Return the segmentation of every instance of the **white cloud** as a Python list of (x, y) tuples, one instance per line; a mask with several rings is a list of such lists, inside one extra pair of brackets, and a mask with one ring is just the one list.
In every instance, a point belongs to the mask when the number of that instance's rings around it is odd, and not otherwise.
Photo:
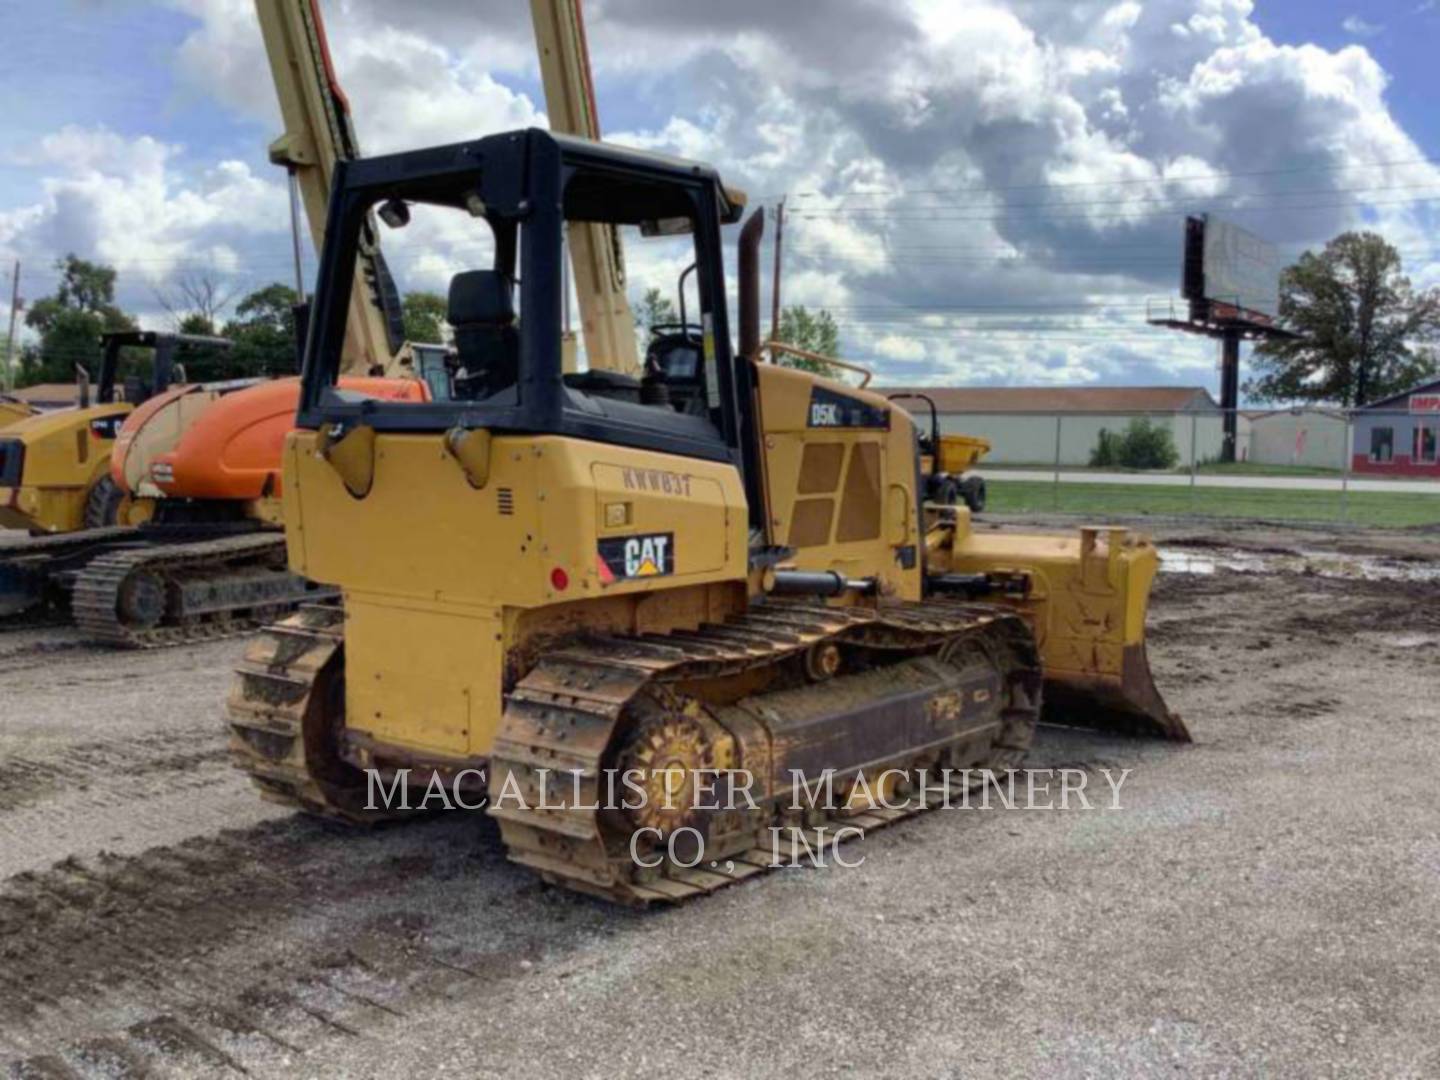
[[(543, 113), (526, 96), (506, 88), (493, 77), (498, 71), (530, 70), (534, 55), (520, 52), (519, 28), (529, 33), (529, 18), (517, 22), (513, 14), (526, 5), (496, 3), (387, 5), (368, 0), (326, 0), (327, 38), (341, 84), (348, 96), (364, 153), (376, 153), (463, 140), (543, 121)], [(271, 125), (279, 135), (279, 113), (253, 0), (166, 0), (199, 20), (199, 26), (178, 47), (177, 66), (193, 92), (211, 95), (245, 115)]]
[(256, 176), (246, 163), (226, 159), (191, 172), (180, 167), (181, 149), (146, 136), (127, 138), (107, 130), (69, 127), (44, 138), (27, 161), (50, 169), (37, 202), (0, 213), (0, 258), (21, 258), (29, 268), (29, 280), (46, 280), (51, 261), (69, 251), (107, 263), (118, 269), (124, 305), (135, 310), (154, 303), (153, 287), (172, 278), (183, 268), (204, 268), (221, 277), (271, 268), (289, 222), (285, 189), (275, 178)]
[(1360, 16), (1351, 14), (1342, 21), (1342, 28), (1349, 34), (1356, 37), (1372, 37), (1382, 32), (1384, 28), (1383, 24), (1369, 22)]
[[(790, 192), (786, 300), (832, 307), (848, 353), (905, 376), (987, 381), (1211, 380), (1214, 354), (1208, 343), (1145, 328), (1144, 298), (1175, 295), (1181, 222), (1186, 212), (1212, 210), (1266, 233), (1292, 255), (1351, 226), (1378, 227), (1406, 252), (1430, 251), (1437, 215), (1409, 197), (1440, 188), (1440, 175), (1388, 110), (1389, 75), (1362, 45), (1328, 49), (1269, 39), (1253, 19), (1253, 0), (833, 0), (822, 5), (755, 0), (703, 5), (660, 0), (594, 0), (585, 7), (603, 117), (644, 117), (608, 128), (615, 140), (715, 162), (728, 180), (761, 200)], [(185, 259), (232, 260), (242, 273), (258, 270), (257, 235), (282, 248), (286, 217), (280, 178), (265, 171), (260, 138), (252, 162), (197, 163), (164, 139), (59, 131), (30, 151), (25, 162), (48, 178), (34, 203), (0, 210), (0, 246), (74, 244), (143, 271)], [(527, 6), (506, 0), (325, 0), (332, 50), (367, 152), (455, 141), (543, 121), (543, 104), (524, 92), (536, 76)], [(175, 59), (189, 89), (278, 135), (278, 116), (250, 0), (165, 0), (198, 20)], [(421, 222), (385, 241), (398, 267), (419, 284), (434, 288), (475, 253), (473, 238)], [(633, 285), (671, 289), (682, 257), (669, 247), (635, 244), (629, 257)], [(1407, 260), (1416, 280), (1440, 280), (1437, 264)], [(1379, 27), (1352, 15), (1346, 31), (1362, 37)]]

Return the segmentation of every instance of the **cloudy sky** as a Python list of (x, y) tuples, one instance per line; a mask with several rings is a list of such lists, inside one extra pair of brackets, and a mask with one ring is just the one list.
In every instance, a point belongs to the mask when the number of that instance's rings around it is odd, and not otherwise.
[[(1348, 227), (1374, 227), (1393, 240), (1418, 282), (1440, 285), (1440, 113), (1434, 108), (1440, 17), (1437, 0), (726, 0), (586, 0), (601, 117), (608, 138), (709, 160), (760, 204), (788, 198), (786, 300), (828, 307), (840, 323), (845, 354), (881, 368), (886, 382), (1217, 385), (1213, 344), (1145, 326), (1146, 315), (1178, 295), (1180, 228), (1185, 213), (1212, 211), (1265, 234), (1290, 258)], [(54, 259), (70, 250), (117, 266), (124, 305), (158, 328), (167, 318), (157, 299), (185, 272), (207, 272), (237, 291), (291, 277), (285, 184), (264, 154), (280, 123), (250, 0), (4, 0), (8, 60), (0, 71), (6, 137), (0, 153), (0, 260), (23, 259), (22, 295), (37, 298), (55, 287)], [(524, 0), (323, 0), (333, 49), (367, 153), (449, 142), (545, 120)], [(437, 288), (466, 261), (466, 242), (431, 233), (399, 243), (392, 258), (406, 285)], [(632, 285), (671, 288), (674, 260), (632, 250)]]

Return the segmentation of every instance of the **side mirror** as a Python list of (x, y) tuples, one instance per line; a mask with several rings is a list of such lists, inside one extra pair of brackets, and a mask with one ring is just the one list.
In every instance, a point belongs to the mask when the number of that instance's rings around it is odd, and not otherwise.
[(401, 199), (393, 198), (388, 200), (379, 207), (378, 214), (382, 221), (392, 229), (399, 229), (405, 227), (410, 222), (410, 213), (408, 205)]
[(685, 216), (641, 221), (640, 228), (642, 236), (646, 238), (669, 237), (688, 235), (694, 232), (694, 223)]

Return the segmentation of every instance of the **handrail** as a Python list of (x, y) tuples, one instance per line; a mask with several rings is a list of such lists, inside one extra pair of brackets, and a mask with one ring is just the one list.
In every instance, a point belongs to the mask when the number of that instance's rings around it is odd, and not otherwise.
[(770, 350), (772, 354), (780, 352), (813, 362), (836, 366), (859, 374), (864, 378), (859, 387), (863, 389), (869, 385), (874, 376), (871, 370), (858, 364), (796, 347), (783, 342), (768, 340), (761, 347)]

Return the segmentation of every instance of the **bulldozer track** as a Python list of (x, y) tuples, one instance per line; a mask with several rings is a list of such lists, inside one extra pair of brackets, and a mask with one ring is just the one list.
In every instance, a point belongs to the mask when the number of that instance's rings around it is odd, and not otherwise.
[[(702, 680), (726, 680), (799, 659), (818, 645), (832, 644), (898, 660), (932, 656), (963, 642), (992, 656), (1009, 693), (984, 755), (970, 767), (1007, 768), (1023, 759), (1039, 715), (1041, 675), (1028, 629), (1020, 618), (1002, 607), (960, 602), (886, 605), (880, 612), (787, 602), (768, 605), (726, 622), (689, 631), (630, 638), (588, 638), (551, 653), (521, 679), (507, 699), (506, 713), (490, 761), (491, 816), (498, 821), (509, 858), (557, 884), (628, 905), (682, 901), (790, 862), (796, 851), (761, 848), (760, 837), (782, 815), (767, 809), (753, 824), (753, 840), (704, 869), (669, 866), (660, 874), (632, 881), (614, 850), (601, 814), (593, 810), (514, 809), (497, 797), (508, 781), (531, 793), (541, 784), (540, 770), (570, 770), (584, 778), (592, 795), (602, 769), (612, 758), (628, 712), (644, 692)], [(364, 809), (362, 776), (339, 761), (332, 730), (337, 707), (329, 696), (343, 686), (343, 610), (338, 606), (308, 605), (250, 645), (229, 700), (232, 758), (267, 800), (330, 819), (370, 824), (401, 814)], [(926, 796), (864, 811), (809, 815), (799, 836), (823, 852), (836, 838), (824, 827), (843, 823), (847, 840), (943, 804), (944, 796), (931, 789)], [(884, 760), (888, 766), (918, 769), (935, 764), (947, 744), (912, 746)], [(724, 707), (722, 723), (753, 738), (760, 734), (753, 712)]]
[[(153, 648), (248, 634), (286, 608), (304, 600), (323, 598), (330, 593), (285, 569), (285, 542), (282, 534), (250, 533), (210, 540), (133, 548), (103, 554), (88, 562), (77, 575), (71, 597), (71, 609), (76, 625), (89, 637), (107, 644), (130, 648)], [(124, 591), (143, 575), (153, 582), (158, 607), (153, 625), (140, 625), (125, 618)], [(190, 590), (201, 588), (207, 600), (202, 607), (188, 608)]]
[[(822, 855), (838, 841), (853, 839), (945, 803), (944, 789), (858, 811), (809, 807), (798, 817), (773, 796), (702, 865), (686, 866), (667, 861), (657, 870), (639, 874), (628, 850), (616, 851), (617, 836), (600, 804), (600, 780), (631, 710), (646, 690), (702, 680), (726, 679), (800, 657), (817, 646), (832, 644), (901, 657), (933, 655), (960, 642), (984, 648), (993, 658), (1011, 693), (986, 756), (970, 767), (1001, 769), (1020, 763), (1039, 717), (1041, 675), (1027, 626), (1013, 613), (981, 603), (888, 604), (875, 611), (787, 603), (758, 608), (725, 624), (690, 633), (579, 642), (540, 661), (510, 695), (490, 763), (491, 816), (498, 820), (509, 858), (536, 871), (549, 882), (631, 906), (678, 902), (713, 892), (766, 871)], [(713, 710), (720, 723), (743, 741), (765, 725), (766, 703), (781, 695), (761, 694), (753, 704)], [(573, 808), (543, 809), (533, 794), (544, 789), (546, 773), (559, 771), (583, 777)], [(936, 763), (943, 744), (906, 749), (878, 765), (918, 771)], [(507, 787), (526, 793), (525, 806), (509, 807), (502, 796)], [(838, 680), (806, 688), (802, 693), (821, 694)], [(770, 829), (783, 824), (788, 833), (784, 841)]]
[(265, 800), (323, 817), (355, 822), (366, 821), (334, 786), (324, 781), (312, 756), (307, 755), (306, 720), (326, 704), (319, 698), (327, 689), (316, 684), (324, 677), (340, 678), (332, 665), (343, 643), (343, 609), (337, 604), (308, 604), (252, 642), (236, 672), (238, 677), (227, 704), (232, 762), (249, 775)]

